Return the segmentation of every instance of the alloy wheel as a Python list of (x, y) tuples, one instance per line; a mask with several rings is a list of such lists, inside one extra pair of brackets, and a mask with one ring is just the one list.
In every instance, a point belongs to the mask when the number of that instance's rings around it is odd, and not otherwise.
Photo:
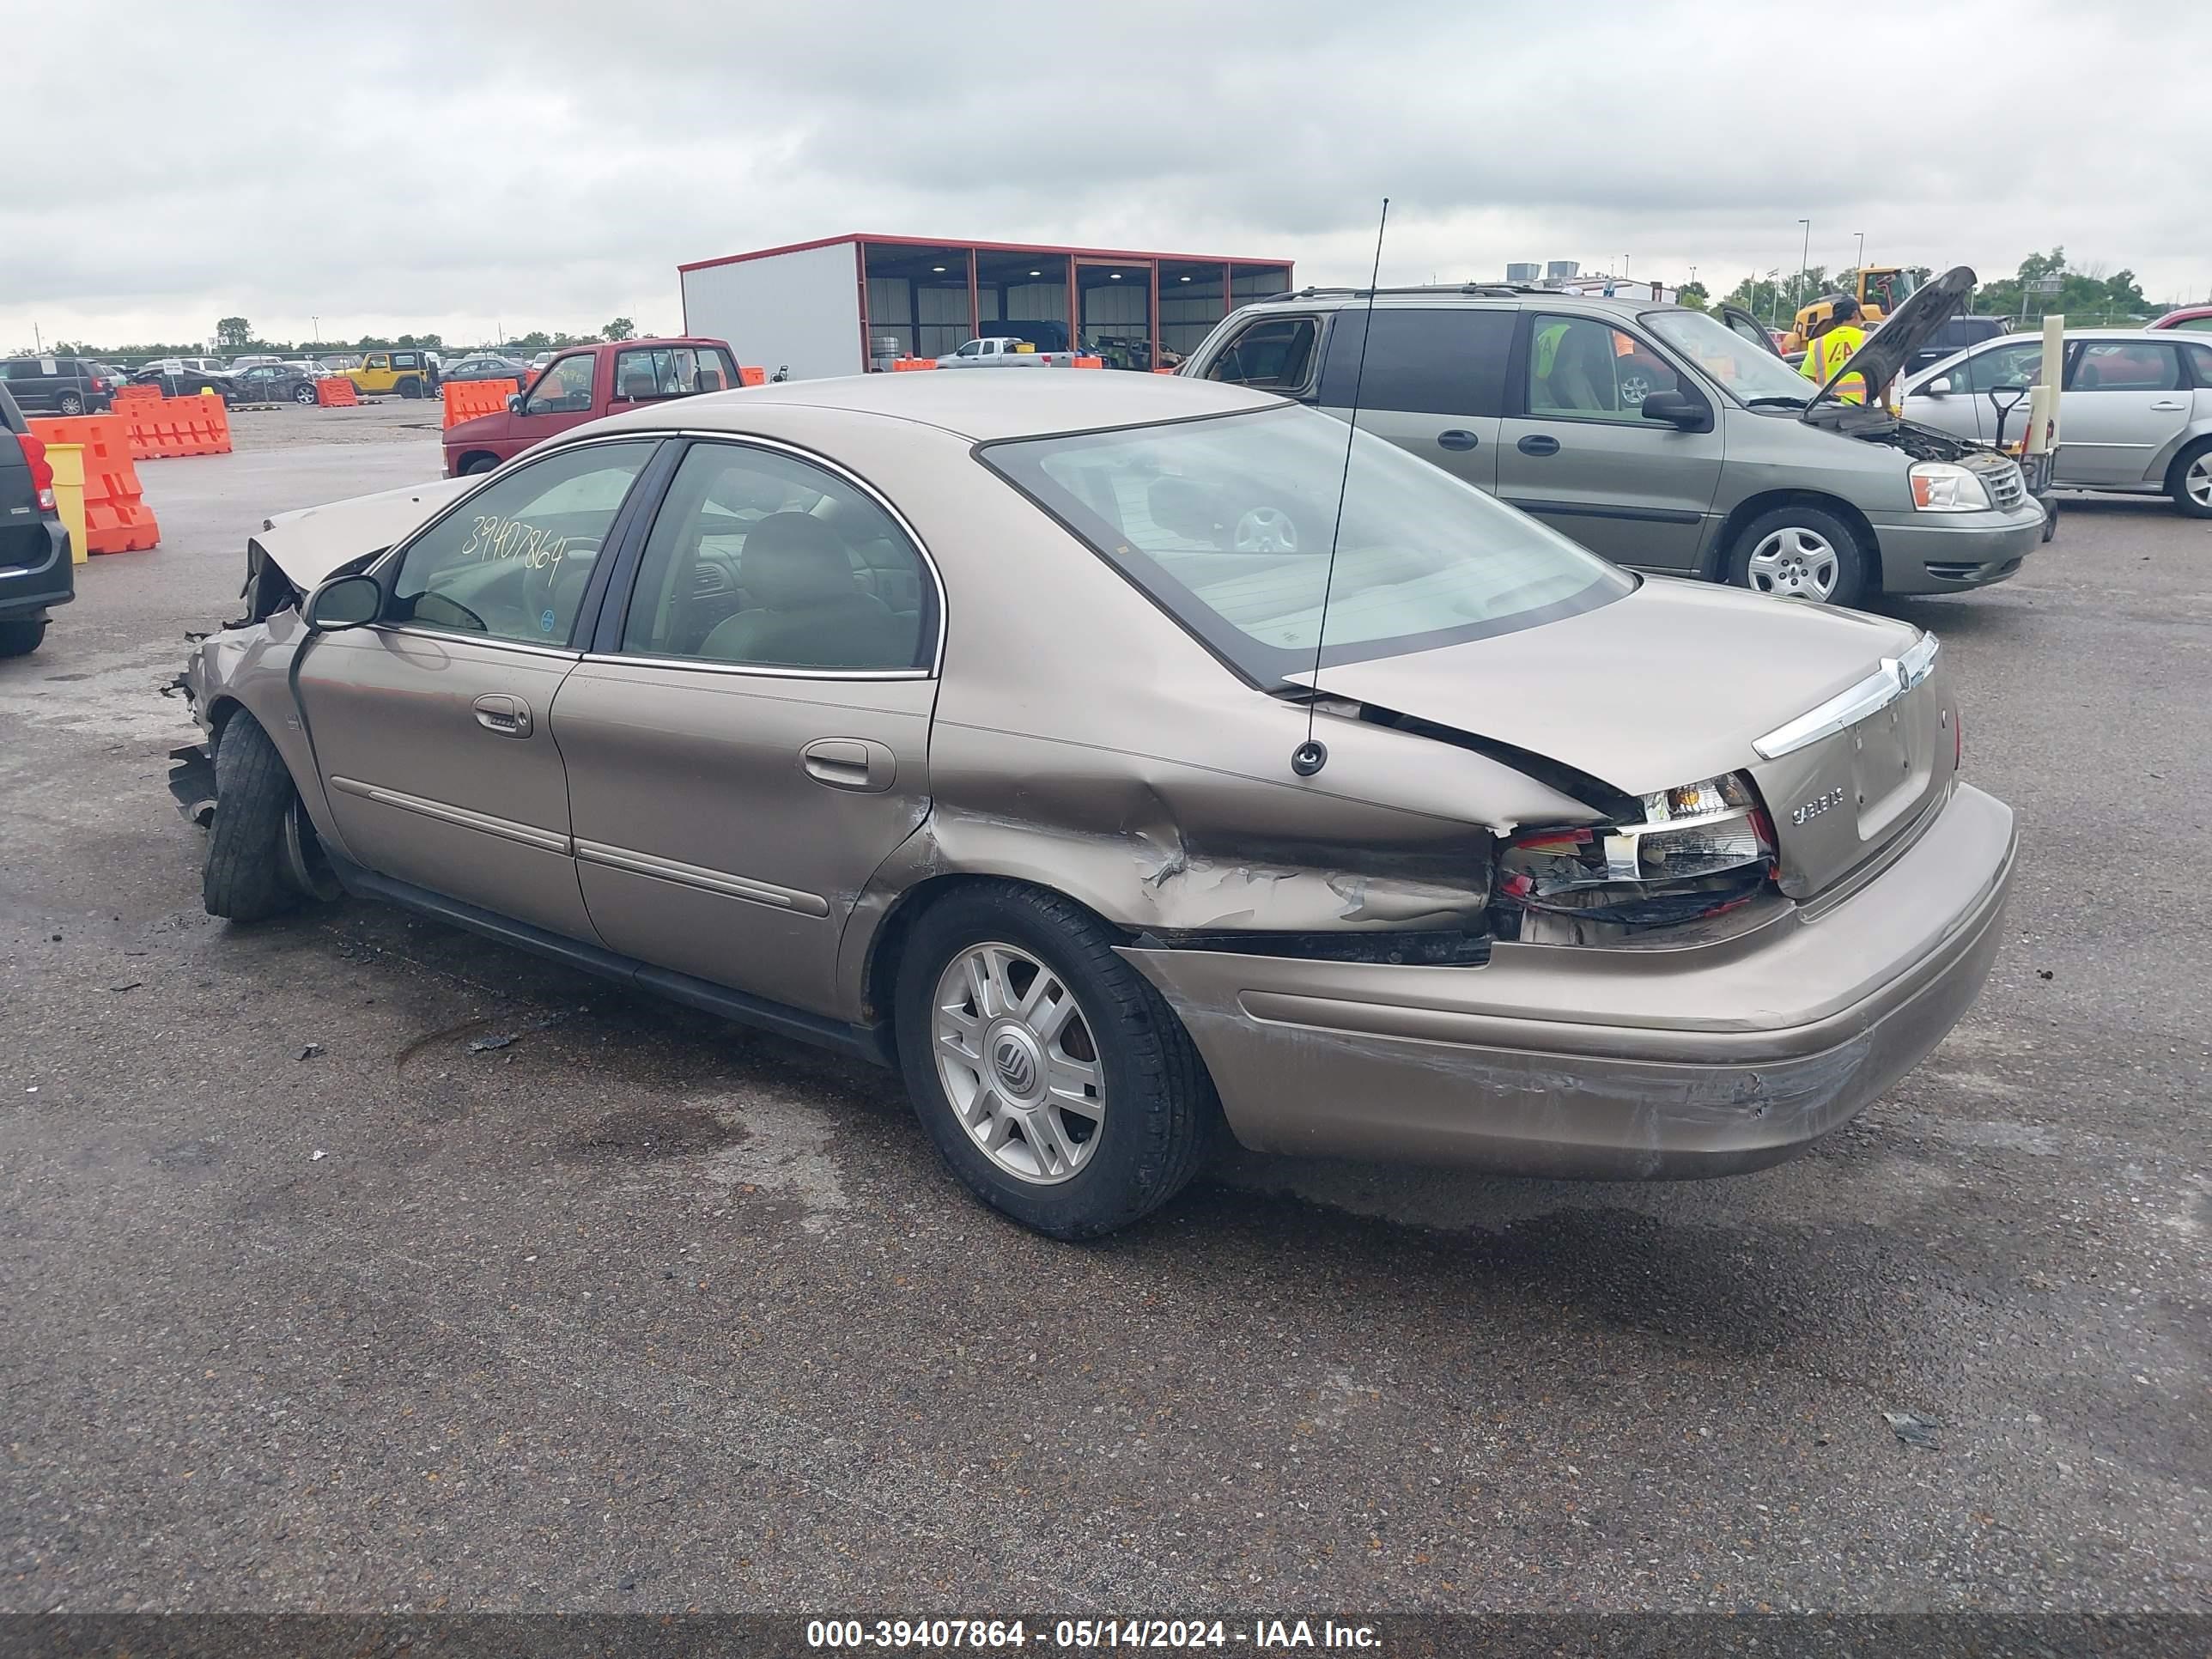
[(2196, 459), (2187, 471), (2184, 481), (2185, 493), (2199, 507), (2212, 512), (2212, 450)]
[(1021, 946), (988, 941), (971, 945), (953, 957), (939, 976), (934, 1000), (933, 1050), (944, 1093), (969, 1137), (1000, 1169), (1024, 1182), (1042, 1186), (1064, 1182), (1086, 1167), (1097, 1151), (1107, 1104), (1103, 1071), (1091, 1027), (1072, 989), (1060, 975)]
[(1747, 583), (1758, 591), (1779, 597), (1798, 597), (1826, 603), (1836, 591), (1840, 564), (1836, 549), (1823, 535), (1801, 526), (1783, 526), (1761, 540), (1751, 553), (1747, 568)]
[(1243, 552), (1295, 552), (1298, 546), (1297, 523), (1279, 508), (1255, 507), (1243, 514), (1235, 527), (1235, 550)]

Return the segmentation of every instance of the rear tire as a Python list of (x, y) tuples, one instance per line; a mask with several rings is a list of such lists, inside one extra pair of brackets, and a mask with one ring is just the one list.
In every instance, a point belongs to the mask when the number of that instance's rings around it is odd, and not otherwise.
[(471, 458), (465, 463), (460, 470), (461, 476), (483, 474), (495, 469), (499, 463), (496, 457), (480, 454)]
[(313, 406), (319, 401), (314, 386), (312, 383), (302, 383), (293, 392), (293, 401), (302, 406)]
[(414, 379), (409, 379), (399, 381), (397, 389), (401, 399), (414, 400), (422, 398), (424, 394), (421, 380)]
[(215, 751), (216, 799), (203, 871), (203, 902), (209, 914), (243, 923), (264, 920), (296, 907), (301, 896), (284, 879), (283, 871), (284, 822), (297, 796), (287, 768), (269, 737), (250, 715), (240, 712), (224, 727)]
[(35, 651), (42, 641), (47, 625), (46, 618), (0, 620), (0, 659), (27, 655)]
[(67, 392), (61, 394), (58, 403), (58, 413), (64, 416), (70, 417), (80, 416), (85, 412), (85, 406), (82, 398), (76, 392)]
[[(1218, 1102), (1194, 1046), (1165, 1000), (1113, 948), (1113, 936), (1092, 916), (1066, 898), (1027, 888), (992, 886), (961, 890), (931, 908), (916, 923), (902, 955), (895, 1002), (900, 1063), (916, 1114), (953, 1170), (981, 1201), (1037, 1231), (1064, 1240), (1093, 1239), (1132, 1224), (1173, 1198), (1192, 1178), (1214, 1146), (1220, 1121)], [(1096, 1123), (1071, 1110), (1054, 1119), (1067, 1143), (1042, 1160), (1026, 1152), (1027, 1134), (988, 1152), (967, 1121), (989, 1113), (976, 1100), (997, 1085), (993, 1056), (1020, 1017), (947, 1010), (940, 981), (977, 946), (1000, 947), (1037, 974), (1025, 981), (1018, 965), (1002, 981), (1018, 993), (1047, 975), (1072, 1000), (1074, 1016), (1030, 1052), (1031, 1080), (1042, 1073), (1042, 1107), (1023, 1111), (1013, 1091), (1000, 1096), (1009, 1120), (1052, 1112), (1051, 1088), (1067, 1053), (1096, 1079)], [(951, 1019), (973, 1025), (981, 1088), (957, 1106), (939, 1057), (940, 1023)], [(1019, 1173), (1019, 1164), (1065, 1159), (1073, 1150), (1072, 1172)], [(967, 1076), (957, 1056), (949, 1062), (957, 1076)]]
[(2168, 492), (2177, 509), (2185, 515), (2195, 518), (2212, 518), (2212, 437), (2197, 441), (2179, 455), (2169, 471)]
[(1865, 592), (1869, 562), (1854, 530), (1836, 514), (1822, 507), (1791, 503), (1762, 513), (1744, 526), (1731, 545), (1726, 573), (1730, 584), (1779, 597), (1796, 597), (1841, 606), (1856, 605)]

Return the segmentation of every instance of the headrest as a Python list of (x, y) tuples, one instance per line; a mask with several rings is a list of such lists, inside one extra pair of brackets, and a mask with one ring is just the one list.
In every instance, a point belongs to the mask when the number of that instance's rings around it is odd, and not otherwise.
[(773, 514), (757, 523), (746, 535), (741, 555), (740, 580), (757, 607), (785, 610), (858, 593), (850, 559), (843, 541), (828, 526), (806, 514), (787, 511)]

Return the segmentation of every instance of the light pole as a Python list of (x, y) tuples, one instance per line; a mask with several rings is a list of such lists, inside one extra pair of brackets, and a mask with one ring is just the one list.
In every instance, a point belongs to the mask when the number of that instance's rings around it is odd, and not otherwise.
[(1863, 270), (1863, 254), (1864, 232), (1855, 233), (1857, 243), (1857, 247), (1854, 270)]
[(319, 316), (311, 313), (311, 329), (313, 341), (316, 344), (320, 344)]
[(1798, 222), (1805, 228), (1801, 255), (1801, 265), (1799, 276), (1793, 288), (1793, 298), (1798, 307), (1803, 304), (1802, 292), (1805, 277), (1809, 261), (1809, 218), (1801, 218)]

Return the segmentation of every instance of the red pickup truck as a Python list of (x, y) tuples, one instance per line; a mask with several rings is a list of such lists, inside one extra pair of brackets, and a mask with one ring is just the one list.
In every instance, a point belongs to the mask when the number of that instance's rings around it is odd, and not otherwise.
[(669, 338), (592, 343), (561, 351), (502, 411), (455, 423), (443, 433), (445, 473), (448, 477), (486, 471), (544, 439), (594, 419), (668, 398), (734, 388), (741, 383), (738, 369), (727, 343), (710, 338)]

